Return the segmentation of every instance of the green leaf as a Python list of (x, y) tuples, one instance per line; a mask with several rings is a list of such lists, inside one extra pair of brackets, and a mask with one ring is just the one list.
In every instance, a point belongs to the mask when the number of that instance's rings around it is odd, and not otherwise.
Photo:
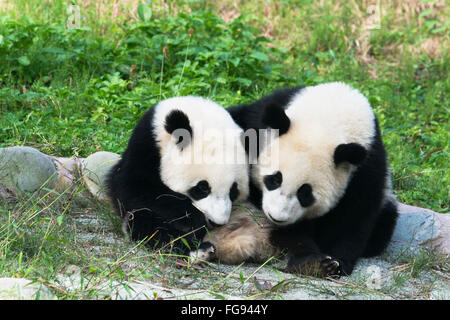
[(421, 18), (427, 15), (432, 14), (435, 12), (431, 9), (427, 9), (425, 10), (424, 11), (420, 13), (419, 18)]
[(268, 56), (265, 54), (259, 51), (253, 51), (250, 56), (258, 60), (262, 61), (266, 61), (266, 62), (270, 60)]
[(235, 58), (229, 60), (231, 64), (233, 64), (234, 67), (237, 67), (239, 65), (240, 61), (241, 61), (239, 57)]
[(141, 21), (146, 22), (150, 21), (150, 20), (152, 16), (152, 9), (146, 5), (141, 3), (142, 4), (139, 4), (137, 9), (138, 15), (141, 20)]
[(250, 79), (242, 78), (239, 77), (234, 80), (237, 82), (245, 86), (249, 86), (253, 83), (252, 82)]
[(430, 29), (438, 23), (438, 21), (433, 19), (434, 20), (427, 20), (425, 23), (426, 27)]
[(48, 48), (44, 48), (43, 47), (42, 52), (56, 54), (64, 54), (68, 53), (64, 50), (60, 48), (54, 47), (46, 47)]
[(244, 278), (242, 270), (240, 273), (240, 280), (243, 285), (245, 281)]
[(186, 247), (190, 250), (191, 250), (191, 248), (188, 243), (184, 238), (179, 239), (181, 240)]
[(18, 61), (21, 65), (26, 66), (30, 65), (30, 61), (28, 57), (26, 56), (22, 56), (18, 58)]
[(226, 79), (222, 77), (218, 77), (217, 79), (216, 77), (216, 81), (221, 84), (225, 84), (227, 83)]
[(289, 278), (291, 279), (286, 279), (281, 281), (271, 288), (270, 291), (275, 292), (281, 288), (282, 288), (288, 284), (296, 280), (293, 278)]

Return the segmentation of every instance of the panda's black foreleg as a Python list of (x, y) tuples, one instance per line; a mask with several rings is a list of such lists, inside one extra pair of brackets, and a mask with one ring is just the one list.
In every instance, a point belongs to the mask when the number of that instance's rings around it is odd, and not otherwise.
[(322, 248), (325, 251), (337, 261), (339, 262), (342, 277), (343, 276), (350, 276), (358, 260), (362, 255), (365, 245), (367, 242), (367, 237), (359, 234), (360, 235), (353, 235), (353, 237), (350, 235), (340, 235), (340, 238), (336, 237), (334, 242), (325, 247), (324, 245)]
[[(191, 249), (196, 247), (197, 243), (202, 240), (206, 232), (206, 221), (203, 214), (191, 204), (190, 200), (180, 197), (168, 197), (167, 195), (162, 197), (158, 196), (147, 196), (145, 200), (137, 201), (128, 203), (128, 208), (139, 208), (137, 209), (126, 209), (127, 213), (124, 218), (124, 223), (127, 224), (132, 240), (137, 241), (144, 240), (146, 244), (149, 248), (156, 249), (169, 245), (176, 251), (182, 254), (188, 254)], [(178, 241), (183, 238), (187, 241)]]
[(287, 265), (285, 271), (291, 273), (295, 273), (310, 276), (325, 278), (339, 278), (341, 275), (341, 265), (340, 261), (336, 259), (321, 253), (298, 253), (289, 257)]
[(322, 252), (313, 237), (313, 232), (314, 228), (312, 224), (306, 222), (293, 227), (277, 229), (271, 233), (271, 242), (278, 247), (288, 250), (288, 259), (287, 266), (285, 270), (286, 272), (318, 277), (324, 277), (339, 278), (341, 274), (341, 261)]

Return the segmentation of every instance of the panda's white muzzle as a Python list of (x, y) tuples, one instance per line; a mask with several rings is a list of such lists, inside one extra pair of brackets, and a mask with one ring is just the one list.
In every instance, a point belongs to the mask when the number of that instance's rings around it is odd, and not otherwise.
[(229, 219), (232, 207), (232, 203), (228, 196), (225, 199), (217, 196), (211, 195), (203, 199), (197, 201), (193, 201), (194, 206), (202, 212), (208, 220), (217, 225), (223, 225), (227, 223)]
[(286, 225), (291, 224), (298, 220), (302, 215), (302, 209), (298, 200), (296, 196), (287, 196), (280, 191), (280, 189), (269, 191), (264, 191), (263, 198), (262, 208), (266, 216), (274, 223), (280, 225)]

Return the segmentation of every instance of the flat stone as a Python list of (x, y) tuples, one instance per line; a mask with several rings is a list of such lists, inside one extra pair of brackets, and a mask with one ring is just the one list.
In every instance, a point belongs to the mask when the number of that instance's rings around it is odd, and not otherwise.
[(446, 254), (450, 254), (450, 215), (438, 213), (431, 210), (399, 203), (398, 205), (399, 211), (399, 216), (395, 230), (392, 239), (392, 243), (402, 244), (414, 247), (418, 245), (426, 245), (435, 248), (439, 251)]
[(48, 300), (55, 299), (55, 297), (47, 287), (41, 284), (33, 283), (29, 280), (21, 278), (0, 278), (0, 300)]
[(82, 167), (82, 171), (83, 179), (90, 192), (96, 197), (100, 200), (105, 201), (108, 199), (105, 193), (105, 182), (106, 176), (109, 171), (116, 162), (120, 159), (120, 155), (111, 152), (101, 151), (95, 153), (84, 159)]
[(15, 146), (16, 147), (0, 148), (0, 184), (17, 193), (26, 192), (34, 192), (44, 185), (49, 188), (53, 187), (56, 179), (56, 168), (50, 157), (33, 148), (29, 147)]

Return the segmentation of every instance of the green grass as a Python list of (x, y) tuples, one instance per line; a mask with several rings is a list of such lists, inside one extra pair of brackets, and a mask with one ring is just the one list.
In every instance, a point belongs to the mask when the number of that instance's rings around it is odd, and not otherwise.
[[(122, 153), (135, 123), (145, 111), (162, 99), (177, 95), (193, 94), (208, 97), (225, 106), (252, 101), (279, 87), (301, 84), (312, 85), (330, 81), (345, 81), (362, 91), (369, 99), (379, 119), (393, 175), (394, 190), (399, 201), (445, 213), (449, 211), (449, 91), (449, 7), (442, 1), (382, 1), (378, 16), (367, 14), (367, 2), (292, 0), (259, 2), (243, 1), (153, 1), (138, 10), (139, 1), (122, 0), (106, 1), (41, 1), (3, 0), (0, 11), (0, 146), (29, 145), (51, 155), (85, 157), (98, 150)], [(80, 212), (94, 212), (108, 223), (105, 230), (119, 235), (120, 226), (110, 207), (76, 196), (85, 192), (81, 184), (63, 194), (46, 191), (0, 203), (0, 275), (37, 279), (50, 285), (59, 298), (94, 298), (99, 293), (94, 284), (103, 280), (153, 279), (173, 284), (187, 277), (198, 280), (202, 289), (218, 295), (238, 292), (228, 285), (228, 281), (238, 281), (248, 296), (271, 298), (293, 285), (313, 287), (320, 293), (331, 289), (301, 279), (291, 280), (281, 279), (273, 291), (260, 291), (239, 268), (229, 275), (191, 268), (187, 271), (173, 268), (177, 260), (169, 252), (133, 255), (138, 249), (130, 242), (99, 256), (88, 250), (97, 242), (79, 243), (76, 236), (84, 227), (75, 219)], [(394, 273), (394, 288), (385, 294), (397, 293), (403, 284), (438, 265), (448, 265), (439, 258), (423, 254), (415, 258), (398, 262), (406, 265), (404, 272)], [(81, 266), (82, 277), (98, 279), (87, 282), (76, 292), (65, 292), (56, 279), (69, 265)], [(67, 7), (71, 2), (81, 7), (81, 29), (67, 29)], [(355, 282), (332, 294), (344, 298), (361, 289), (362, 283)], [(139, 268), (128, 267), (138, 262)], [(375, 20), (375, 28), (367, 28)]]

